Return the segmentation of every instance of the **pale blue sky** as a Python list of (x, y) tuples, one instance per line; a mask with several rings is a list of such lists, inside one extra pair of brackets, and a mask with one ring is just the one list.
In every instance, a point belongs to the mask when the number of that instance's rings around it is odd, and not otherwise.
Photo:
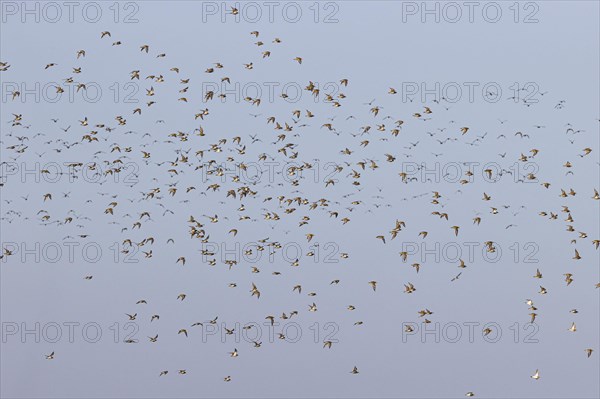
[[(242, 397), (462, 397), (471, 390), (479, 397), (592, 398), (600, 394), (598, 269), (599, 257), (590, 240), (599, 238), (598, 203), (590, 198), (598, 185), (599, 51), (599, 3), (592, 1), (520, 1), (516, 23), (514, 2), (496, 2), (503, 15), (496, 24), (487, 21), (495, 6), (482, 1), (475, 9), (471, 23), (464, 2), (458, 2), (463, 18), (452, 24), (453, 11), (440, 3), (440, 23), (430, 16), (422, 22), (422, 2), (362, 1), (276, 3), (270, 22), (268, 2), (256, 2), (263, 16), (252, 23), (254, 6), (240, 5), (240, 22), (227, 13), (234, 2), (101, 2), (99, 21), (90, 23), (95, 6), (77, 4), (69, 22), (69, 8), (59, 5), (63, 16), (53, 23), (53, 10), (39, 2), (39, 15), (23, 14), (22, 3), (2, 1), (0, 60), (12, 66), (1, 74), (2, 162), (6, 181), (1, 190), (2, 242), (20, 245), (17, 255), (0, 260), (2, 329), (1, 392), (3, 398)], [(208, 183), (192, 166), (174, 177), (153, 163), (175, 161), (178, 149), (206, 150), (221, 138), (231, 139), (241, 135), (247, 154), (224, 153), (251, 164), (265, 151), (279, 160), (271, 189), (265, 175), (255, 187), (259, 197), (242, 201), (255, 221), (238, 222), (240, 201), (225, 199), (227, 189), (235, 187), (213, 175)], [(198, 240), (189, 239), (187, 219), (192, 215), (206, 224), (211, 240), (229, 249), (268, 237), (290, 248), (302, 247), (301, 267), (295, 268), (279, 253), (254, 263), (247, 257), (231, 271), (219, 261), (214, 268), (203, 261)], [(77, 161), (101, 163), (124, 155), (138, 179), (135, 184), (112, 180), (102, 185), (63, 176), (56, 182), (22, 170)], [(321, 169), (317, 180), (309, 170), (296, 188), (280, 175), (285, 158), (276, 152), (277, 132), (264, 122), (271, 115), (289, 123), (294, 109), (314, 111), (316, 118), (301, 117), (309, 126), (286, 133), (300, 155), (296, 161), (312, 162)], [(263, 328), (262, 347), (210, 335), (204, 341), (195, 321), (207, 322), (217, 316), (229, 325), (256, 322)], [(428, 230), (427, 248), (459, 245), (464, 260), (470, 243), (480, 244), (465, 270), (444, 258), (438, 262), (419, 251), (404, 264), (398, 255), (403, 245), (422, 244), (419, 231)], [(458, 322), (464, 334), (457, 343), (402, 335), (402, 322), (422, 322), (416, 311), (427, 308), (435, 312), (427, 318), (443, 327)], [(441, 170), (475, 161), (473, 182), (464, 186), (437, 173), (438, 183), (421, 178), (404, 185), (397, 173), (422, 163)], [(496, 184), (483, 179), (482, 166), (493, 161), (508, 169), (533, 148), (541, 150), (531, 163), (539, 182), (519, 183), (506, 173)], [(296, 310), (302, 336), (297, 342), (269, 341), (265, 316)], [(263, 88), (259, 108), (233, 99), (254, 93), (233, 90), (224, 101), (202, 102), (203, 88), (219, 85), (221, 76), (229, 76), (234, 86)], [(282, 87), (304, 87), (311, 81), (347, 96), (339, 109), (313, 99), (306, 90), (294, 104), (280, 97)], [(277, 195), (328, 198), (340, 215), (337, 220), (324, 211), (300, 207), (292, 216), (277, 208)], [(97, 102), (87, 101), (79, 94), (53, 102), (51, 84), (71, 75), (102, 92)], [(127, 119), (127, 125), (100, 136), (108, 140), (57, 151), (56, 139), (75, 143), (98, 122), (115, 127), (117, 114)], [(435, 103), (431, 94), (404, 102), (402, 88), (434, 87), (464, 88), (456, 103)], [(151, 236), (156, 239), (150, 260), (137, 253), (138, 264), (114, 258), (126, 237), (138, 242)], [(36, 322), (61, 324), (63, 335), (57, 344), (20, 335), (23, 322), (31, 329)], [(538, 306), (536, 343), (526, 343), (527, 297)], [(39, 226), (41, 208), (61, 222), (71, 209), (91, 220), (78, 219), (69, 225)], [(589, 235), (572, 246), (560, 208), (570, 206), (575, 228)], [(349, 175), (363, 159), (376, 159), (380, 169), (360, 171), (362, 191), (358, 192)], [(538, 103), (529, 106), (509, 100), (516, 85), (530, 89)], [(208, 135), (166, 144), (170, 132), (191, 132), (202, 124)], [(103, 334), (97, 343), (87, 343), (80, 333), (85, 323), (98, 323)], [(448, 222), (432, 217), (431, 191), (440, 191)], [(482, 325), (495, 322), (503, 332), (497, 343), (487, 343), (481, 336)], [(499, 262), (485, 261), (482, 242), (494, 241), (502, 252)], [(137, 312), (135, 344), (125, 344), (127, 315)], [(304, 255), (312, 250), (303, 235), (310, 231), (320, 245), (318, 262)], [(81, 249), (88, 242), (103, 250), (98, 262), (90, 262)], [(332, 163), (344, 165), (335, 186), (324, 187)], [(502, 90), (501, 100), (492, 103), (480, 90), (485, 85)], [(389, 233), (397, 219), (406, 221), (407, 229), (391, 242)], [(18, 143), (17, 136), (30, 137), (23, 155), (6, 148)], [(153, 214), (140, 231), (131, 227), (144, 210)], [(98, 193), (118, 195), (114, 218), (103, 213), (112, 198)], [(162, 200), (138, 200), (154, 187), (161, 187)], [(40, 262), (32, 255), (21, 258), (22, 247), (33, 248), (39, 243)], [(412, 117), (426, 106), (434, 110), (429, 122)], [(397, 139), (388, 133), (398, 118), (406, 121)], [(466, 337), (469, 322), (480, 323), (473, 344)], [(263, 220), (264, 208), (280, 213), (280, 222)], [(339, 342), (324, 350), (322, 341), (333, 330)], [(112, 143), (135, 148), (131, 153), (110, 153)], [(155, 105), (146, 107), (146, 89), (156, 88)], [(214, 181), (222, 185), (219, 193), (199, 194)], [(69, 322), (78, 323), (73, 344), (67, 338)], [(194, 113), (209, 107), (207, 121), (193, 120)], [(51, 262), (53, 242), (63, 248), (57, 262)], [(576, 190), (577, 197), (559, 198), (560, 188)], [(560, 213), (556, 222), (537, 215), (540, 211)], [(253, 282), (262, 290), (258, 301), (248, 293)], [(369, 112), (371, 100), (382, 108), (377, 119)], [(71, 260), (64, 242), (79, 242)], [(10, 125), (14, 114), (23, 114), (23, 127)], [(189, 86), (188, 103), (177, 101), (184, 86)], [(373, 126), (368, 136), (352, 137), (365, 125)], [(169, 197), (167, 185), (178, 182), (179, 193)], [(401, 292), (409, 281), (418, 288), (412, 295)], [(203, 72), (218, 62), (225, 66), (211, 75)], [(573, 273), (575, 282), (566, 288), (563, 273)], [(565, 161), (574, 163), (574, 174), (565, 176)], [(141, 157), (141, 144), (152, 156), (149, 164)], [(297, 227), (300, 217), (311, 216), (309, 226)], [(164, 84), (143, 78), (163, 74)], [(221, 219), (215, 225), (201, 215), (216, 215)], [(298, 22), (291, 22), (296, 6), (302, 11)], [(544, 280), (532, 279), (537, 267), (544, 273)], [(332, 122), (339, 136), (320, 126)], [(418, 275), (409, 264), (418, 261), (423, 265)], [(484, 219), (478, 228), (471, 221), (478, 213)], [(462, 227), (457, 238), (449, 227), (456, 223)], [(588, 157), (578, 157), (586, 146), (594, 150)], [(396, 163), (386, 163), (384, 153), (394, 154)], [(131, 70), (142, 70), (131, 87)], [(480, 201), (484, 191), (494, 198), (490, 203)], [(538, 368), (542, 377), (536, 382), (529, 377)], [(174, 264), (179, 256), (187, 256), (187, 265)], [(142, 43), (150, 46), (149, 55), (138, 51)], [(457, 137), (459, 141), (437, 144), (445, 137)], [(301, 296), (291, 290), (298, 283), (304, 287)], [(86, 57), (77, 61), (76, 50), (85, 49)], [(261, 59), (263, 48), (272, 51), (271, 58)], [(575, 246), (584, 259), (572, 261)], [(459, 135), (462, 125), (472, 128), (466, 136)], [(275, 98), (269, 102), (267, 88), (274, 87)], [(241, 355), (234, 359), (227, 354), (236, 347)], [(566, 134), (569, 122), (580, 134)], [(514, 137), (517, 130), (530, 135), (529, 139)], [(375, 293), (367, 283), (373, 279), (379, 283)], [(466, 144), (487, 133), (477, 146)], [(324, 260), (332, 250), (337, 264)], [(41, 201), (44, 193), (52, 193), (53, 201)], [(490, 205), (499, 208), (500, 215), (490, 215)], [(546, 296), (538, 294), (540, 284), (549, 290)], [(16, 86), (22, 98), (10, 99)], [(347, 147), (355, 152), (350, 156), (339, 153)], [(343, 227), (339, 219), (346, 216), (352, 220)], [(239, 225), (235, 239), (227, 231)], [(87, 116), (90, 128), (77, 123)], [(566, 331), (575, 320), (578, 332)], [(252, 145), (249, 134), (263, 140)], [(187, 327), (189, 338), (176, 333)], [(374, 237), (384, 233), (387, 245)], [(596, 349), (588, 360), (585, 348)], [(314, 301), (319, 311), (307, 312)], [(105, 29), (113, 36), (99, 39)], [(55, 360), (43, 359), (54, 350)], [(514, 323), (520, 331), (515, 344)], [(384, 122), (386, 133), (375, 131)], [(258, 40), (248, 33), (260, 30)], [(539, 183), (552, 182), (547, 191)], [(158, 343), (147, 341), (159, 333)], [(348, 77), (348, 88), (338, 85)], [(131, 115), (140, 106), (143, 115)], [(356, 365), (361, 374), (349, 374)], [(184, 193), (191, 184), (198, 190)]]

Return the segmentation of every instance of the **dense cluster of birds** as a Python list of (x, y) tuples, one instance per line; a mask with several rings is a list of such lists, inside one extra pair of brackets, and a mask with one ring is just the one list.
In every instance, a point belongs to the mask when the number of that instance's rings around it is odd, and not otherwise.
[[(390, 221), (373, 236), (361, 238), (380, 248), (392, 245), (398, 237), (404, 240), (451, 240), (488, 223), (496, 223), (500, 232), (520, 227), (509, 219), (522, 212), (533, 212), (516, 198), (510, 205), (495, 200), (494, 185), (479, 192), (471, 169), (454, 183), (423, 194), (420, 174), (410, 173), (398, 165), (425, 156), (443, 159), (458, 148), (475, 150), (486, 143), (498, 149), (497, 163), (536, 163), (545, 153), (534, 144), (535, 131), (547, 128), (539, 124), (513, 132), (504, 119), (492, 122), (490, 135), (477, 126), (449, 120), (451, 105), (442, 98), (426, 105), (404, 104), (406, 111), (390, 113), (388, 103), (399, 96), (394, 86), (376, 96), (385, 100), (351, 103), (351, 79), (339, 76), (339, 92), (327, 94), (312, 80), (303, 87), (311, 101), (310, 109), (286, 102), (284, 93), (279, 102), (290, 109), (287, 114), (272, 113), (263, 98), (246, 97), (236, 107), (235, 118), (261, 124), (258, 133), (231, 134), (210, 122), (215, 109), (228, 106), (227, 93), (200, 90), (194, 84), (214, 75), (221, 83), (231, 83), (230, 76), (263, 68), (274, 62), (281, 68), (301, 68), (308, 62), (301, 56), (285, 59), (276, 58), (285, 40), (277, 37), (264, 38), (258, 31), (249, 32), (247, 45), (257, 47), (255, 58), (230, 66), (215, 60), (202, 72), (186, 70), (185, 66), (168, 65), (168, 54), (146, 43), (130, 44), (107, 30), (98, 34), (99, 45), (126, 47), (131, 57), (154, 57), (153, 69), (118, 72), (143, 86), (145, 102), (105, 121), (92, 115), (60, 114), (42, 127), (33, 127), (26, 112), (14, 113), (2, 132), (3, 170), (20, 161), (73, 160), (68, 166), (75, 179), (84, 174), (96, 178), (99, 193), (88, 185), (75, 186), (85, 198), (82, 204), (68, 192), (17, 192), (18, 180), (5, 179), (2, 188), (3, 205), (2, 222), (4, 233), (8, 233), (11, 223), (28, 221), (70, 240), (86, 241), (97, 237), (96, 226), (105, 225), (119, 237), (124, 255), (139, 253), (145, 262), (158, 255), (173, 262), (169, 267), (227, 268), (234, 280), (222, 290), (248, 288), (248, 301), (264, 301), (283, 280), (289, 268), (300, 271), (289, 278), (300, 279), (302, 267), (314, 256), (320, 241), (319, 223), (332, 225), (343, 234), (362, 236), (362, 227), (352, 230), (355, 217), (361, 227), (378, 214)], [(563, 179), (545, 180), (544, 171), (505, 168), (483, 170), (486, 179), (508, 178), (516, 184), (531, 183), (538, 196), (553, 196), (563, 201), (559, 208), (532, 211), (569, 234), (566, 244), (574, 263), (549, 270), (539, 265), (531, 278), (540, 281), (539, 290), (522, 299), (529, 308), (530, 323), (537, 322), (541, 311), (536, 305), (535, 296), (552, 295), (544, 285), (545, 278), (563, 278), (567, 287), (575, 283), (579, 263), (587, 253), (591, 265), (597, 263), (600, 238), (580, 230), (576, 221), (587, 216), (579, 213), (575, 200), (600, 201), (598, 187), (570, 188), (569, 177), (597, 166), (594, 144), (579, 145), (586, 132), (569, 123), (561, 129), (565, 144), (561, 157), (551, 154), (539, 161), (562, 168)], [(259, 266), (249, 266), (238, 259), (220, 259), (205, 243), (238, 240), (256, 243), (245, 254), (266, 253), (275, 254), (282, 249), (283, 236), (292, 230), (302, 233), (311, 249), (287, 264), (277, 263), (267, 279)], [(86, 63), (95, 62), (93, 52), (78, 48), (69, 62), (50, 62), (40, 65), (40, 73), (65, 83), (56, 85), (56, 93), (63, 93), (67, 84), (75, 85), (77, 92), (86, 90)], [(289, 285), (289, 295), (310, 296), (301, 309), (284, 310), (273, 308), (264, 320), (310, 317), (333, 292), (316, 292), (313, 280)], [(398, 263), (412, 266), (412, 278), (401, 283), (404, 293), (412, 295), (427, 282), (419, 271), (428, 266), (405, 251), (398, 251)], [(216, 324), (220, 316), (207, 315), (206, 319), (179, 326), (164, 326), (146, 339), (149, 344), (157, 343), (164, 333), (187, 337), (206, 324)], [(144, 310), (153, 305), (150, 297), (131, 304), (123, 319), (131, 321), (145, 319), (156, 329), (161, 315)], [(271, 161), (291, 165), (269, 181), (246, 179), (250, 166)], [(322, 136), (336, 136), (338, 148), (319, 148), (336, 160), (329, 174), (313, 170), (322, 166), (322, 159), (313, 156), (310, 144), (318, 146)], [(393, 207), (398, 201), (427, 203), (431, 211), (417, 218), (399, 215)], [(153, 115), (166, 101), (185, 108), (188, 120), (157, 120)], [(452, 201), (468, 204), (475, 210), (469, 219), (457, 217), (448, 209)], [(379, 287), (398, 283), (371, 279), (357, 295), (377, 295)], [(126, 174), (131, 162), (141, 166), (121, 181), (125, 192), (111, 192), (113, 176)], [(471, 265), (460, 259), (457, 272), (448, 277), (448, 284), (460, 284)], [(349, 269), (354, 251), (342, 247), (336, 259)], [(420, 320), (430, 323), (435, 312), (425, 307), (413, 310)], [(196, 213), (195, 203), (212, 200), (219, 204), (213, 210)], [(581, 356), (592, 357), (597, 342), (580, 342)], [(67, 214), (57, 214), (52, 203), (63, 200), (72, 204)], [(153, 123), (152, 132), (140, 132), (130, 128), (141, 120)], [(330, 290), (345, 288), (343, 277), (325, 281)], [(577, 289), (593, 291), (600, 287), (598, 282), (580, 281)], [(359, 316), (353, 326), (361, 329), (360, 306), (348, 305), (347, 310)], [(486, 252), (495, 253), (497, 242), (482, 237)], [(360, 359), (343, 371), (355, 375), (360, 373)], [(11, 248), (4, 247), (0, 256), (13, 263)], [(223, 354), (234, 358), (244, 355), (245, 347)], [(0, 71), (7, 74), (16, 69), (3, 60)], [(81, 284), (94, 284), (94, 274), (84, 274)], [(180, 293), (172, 298), (181, 302), (195, 293)], [(335, 341), (326, 339), (321, 343), (326, 350), (335, 347)], [(542, 379), (544, 369), (532, 371), (531, 379)], [(564, 331), (576, 334), (578, 324), (574, 321)], [(234, 383), (235, 374), (223, 375), (223, 382)], [(268, 237), (257, 235), (264, 226), (272, 232)], [(160, 368), (155, 376), (166, 377), (171, 371)], [(14, 91), (11, 98), (17, 105), (21, 92)], [(406, 139), (417, 131), (425, 131), (415, 140)], [(49, 360), (61, 357), (53, 351), (44, 357)], [(169, 235), (177, 229), (187, 240)], [(348, 114), (346, 108), (361, 109), (360, 113)], [(126, 344), (144, 344), (136, 339), (127, 339)], [(260, 348), (263, 342), (253, 341), (253, 347)], [(39, 173), (50, 175), (53, 171), (42, 169)], [(408, 196), (397, 196), (398, 187)], [(554, 108), (566, 106), (562, 99)], [(185, 375), (186, 368), (173, 371)], [(30, 149), (44, 148), (41, 154)], [(576, 318), (578, 309), (569, 311)], [(524, 99), (520, 105), (532, 106)]]

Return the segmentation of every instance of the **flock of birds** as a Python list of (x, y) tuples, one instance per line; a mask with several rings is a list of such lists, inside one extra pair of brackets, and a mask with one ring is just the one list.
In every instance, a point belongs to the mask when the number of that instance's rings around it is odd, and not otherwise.
[[(265, 68), (271, 61), (297, 68), (307, 63), (301, 56), (274, 60), (285, 41), (277, 37), (265, 38), (257, 31), (250, 32), (248, 45), (257, 47), (256, 59), (229, 66), (217, 61), (206, 66), (201, 77), (182, 66), (169, 66), (167, 54), (146, 43), (130, 45), (107, 30), (98, 34), (99, 45), (126, 47), (132, 57), (154, 57), (153, 69), (128, 71), (128, 79), (144, 86), (145, 104), (124, 110), (109, 120), (101, 120), (91, 115), (57, 115), (38, 134), (26, 112), (14, 113), (2, 133), (3, 170), (7, 171), (17, 162), (74, 159), (68, 166), (75, 177), (85, 174), (97, 178), (99, 193), (88, 185), (76, 186), (86, 198), (82, 204), (68, 192), (18, 192), (18, 181), (9, 176), (2, 184), (2, 227), (7, 235), (12, 223), (32, 222), (69, 240), (93, 240), (96, 226), (107, 225), (119, 237), (124, 255), (140, 251), (144, 262), (158, 255), (172, 257), (172, 267), (188, 268), (204, 257), (209, 268), (225, 267), (237, 281), (229, 283), (224, 290), (248, 287), (248, 301), (263, 301), (271, 286), (277, 285), (289, 267), (300, 271), (315, 253), (314, 248), (287, 264), (277, 264), (270, 280), (259, 276), (261, 266), (248, 266), (236, 259), (221, 259), (204, 245), (212, 241), (234, 241), (242, 235), (255, 244), (246, 255), (264, 252), (272, 255), (281, 250), (283, 237), (293, 230), (302, 233), (308, 246), (319, 240), (318, 222), (328, 224), (348, 235), (362, 235), (361, 227), (353, 231), (354, 218), (368, 224), (370, 216), (383, 213), (390, 221), (377, 235), (363, 238), (375, 246), (389, 246), (398, 237), (404, 240), (426, 240), (435, 235), (449, 240), (497, 219), (506, 222), (501, 231), (520, 227), (508, 221), (509, 213), (532, 212), (517, 202), (508, 205), (495, 201), (494, 186), (484, 192), (466, 192), (474, 177), (470, 170), (450, 189), (440, 188), (428, 193), (415, 192), (402, 198), (389, 193), (399, 186), (406, 194), (420, 185), (419, 177), (396, 166), (426, 154), (437, 159), (459, 148), (475, 150), (486, 143), (498, 148), (497, 162), (536, 162), (543, 152), (533, 144), (531, 131), (547, 128), (541, 125), (515, 132), (506, 127), (506, 120), (498, 120), (490, 129), (498, 132), (494, 135), (452, 120), (442, 125), (442, 115), (450, 115), (450, 104), (441, 99), (422, 107), (411, 102), (403, 107), (412, 111), (388, 113), (391, 107), (378, 105), (381, 101), (360, 102), (361, 113), (347, 114), (346, 108), (358, 109), (346, 93), (353, 83), (345, 77), (339, 77), (339, 92), (327, 95), (311, 80), (303, 87), (309, 97), (323, 100), (305, 110), (280, 98), (289, 113), (276, 116), (261, 98), (244, 97), (234, 117), (260, 123), (260, 131), (229, 135), (211, 124), (213, 109), (227, 105), (227, 94), (211, 91), (199, 93), (194, 83), (208, 77), (230, 83), (230, 74)], [(540, 196), (556, 196), (564, 202), (560, 209), (534, 211), (551, 223), (560, 223), (570, 236), (566, 244), (574, 265), (581, 261), (581, 247), (600, 248), (600, 238), (580, 230), (576, 221), (584, 217), (575, 206), (575, 198), (598, 203), (600, 196), (593, 183), (577, 192), (568, 185), (570, 176), (598, 166), (592, 157), (598, 150), (593, 144), (579, 145), (586, 132), (569, 123), (561, 132), (569, 142), (561, 159), (552, 155), (542, 161), (562, 164), (564, 179), (545, 180), (534, 173), (511, 169), (483, 170), (488, 179), (510, 176), (516, 184), (534, 181)], [(77, 91), (86, 91), (86, 63), (95, 62), (93, 52), (76, 48), (72, 60), (40, 64), (40, 73), (65, 82), (56, 86), (56, 93), (63, 93), (67, 84), (75, 85)], [(310, 290), (310, 281), (289, 286), (290, 295), (309, 295), (305, 308), (288, 311), (273, 309), (264, 320), (299, 318), (318, 311), (318, 303), (333, 293)], [(337, 159), (331, 176), (313, 181), (310, 177), (321, 160), (314, 157), (306, 143), (316, 143), (323, 136), (335, 136), (341, 148), (331, 150), (331, 159)], [(545, 271), (541, 265), (531, 277), (541, 282), (538, 292), (525, 299), (532, 324), (540, 312), (535, 303), (535, 295), (550, 295), (543, 282), (551, 274), (562, 275), (567, 286), (577, 279), (576, 271)], [(247, 181), (243, 176), (252, 164), (270, 161), (292, 164), (273, 181)], [(192, 108), (185, 125), (195, 124), (194, 130), (178, 129), (179, 122), (152, 118), (164, 100)], [(414, 201), (429, 202), (430, 212), (420, 216), (428, 228), (412, 225), (393, 208), (398, 201)], [(403, 281), (404, 293), (411, 295), (428, 282), (418, 278), (424, 265), (405, 251), (398, 253), (399, 262), (410, 264), (414, 270), (412, 281)], [(128, 171), (126, 165), (133, 162), (141, 165), (123, 193), (111, 192), (111, 178)], [(204, 324), (216, 324), (219, 316), (160, 331), (186, 337)], [(472, 204), (476, 212), (467, 220), (455, 217), (447, 208), (451, 200)], [(144, 316), (154, 325), (160, 324), (160, 314), (139, 310), (126, 312), (125, 320), (133, 321)], [(219, 204), (214, 210), (197, 212), (194, 204), (211, 198)], [(371, 295), (378, 295), (378, 288), (392, 282), (371, 280), (363, 283)], [(131, 130), (137, 119), (154, 124), (153, 133)], [(581, 342), (581, 356), (592, 357), (597, 342)], [(65, 214), (56, 214), (51, 205), (56, 201), (68, 202), (71, 209)], [(453, 285), (470, 265), (460, 258), (458, 274), (447, 282)], [(428, 324), (434, 312), (426, 308), (413, 310)], [(343, 248), (338, 257), (348, 268), (353, 252)], [(418, 129), (427, 131), (416, 140), (407, 142), (405, 135)], [(167, 225), (182, 232), (188, 239), (168, 237)], [(596, 290), (600, 283), (582, 281), (579, 290)], [(151, 300), (141, 299), (130, 305), (138, 310), (150, 305)], [(13, 251), (5, 246), (0, 257), (10, 264)], [(360, 363), (349, 365), (345, 373), (360, 374)], [(343, 277), (326, 282), (331, 287), (344, 287)], [(392, 87), (377, 96), (391, 98), (399, 92)], [(3, 61), (0, 70), (6, 75), (16, 68)], [(484, 241), (486, 252), (495, 253), (496, 242)], [(244, 356), (244, 349), (233, 348), (228, 357)], [(543, 370), (537, 369), (529, 375), (534, 381), (543, 377)], [(256, 236), (261, 227), (271, 229), (270, 237)], [(93, 284), (93, 274), (84, 275), (81, 284)], [(148, 336), (148, 344), (160, 342), (158, 333)], [(164, 377), (174, 370), (159, 369), (155, 375)], [(575, 320), (567, 329), (570, 334), (578, 332)], [(359, 315), (362, 310), (351, 304), (346, 309)], [(233, 383), (236, 375), (226, 374), (222, 381)], [(336, 346), (333, 340), (323, 341), (323, 349)], [(44, 357), (50, 361), (61, 356), (53, 351)], [(20, 91), (13, 91), (12, 100), (18, 105)], [(176, 299), (184, 302), (190, 293), (180, 293)], [(382, 177), (384, 172), (393, 171), (394, 178)], [(174, 371), (181, 376), (189, 372), (183, 368)], [(566, 103), (562, 99), (554, 108), (562, 109)], [(188, 223), (176, 221), (182, 212)], [(92, 154), (92, 160), (82, 158), (86, 151)], [(147, 169), (154, 177), (143, 180)], [(358, 328), (365, 323), (359, 319), (353, 324)], [(255, 341), (252, 346), (259, 349), (263, 342)], [(136, 338), (125, 343), (141, 344)], [(37, 153), (31, 149), (43, 148), (45, 152)]]

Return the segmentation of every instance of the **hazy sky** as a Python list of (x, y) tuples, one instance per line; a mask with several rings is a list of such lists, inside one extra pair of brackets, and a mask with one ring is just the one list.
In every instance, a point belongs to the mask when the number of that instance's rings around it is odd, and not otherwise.
[[(393, 397), (428, 398), (462, 397), (471, 390), (478, 397), (589, 398), (600, 397), (598, 253), (591, 241), (600, 238), (598, 202), (591, 199), (599, 185), (600, 52), (599, 4), (595, 1), (402, 2), (384, 1), (295, 2), (23, 2), (1, 1), (0, 61), (11, 66), (1, 73), (1, 245), (14, 253), (1, 259), (1, 394), (3, 398)], [(231, 168), (243, 160), (250, 169), (219, 176), (195, 167), (214, 158)], [(256, 198), (225, 198), (228, 190), (240, 187), (231, 177), (241, 174), (243, 184), (258, 192)], [(314, 164), (294, 186), (284, 167), (289, 162)], [(278, 203), (279, 196), (330, 200), (328, 207)], [(189, 236), (190, 214), (205, 225), (209, 244)], [(260, 238), (283, 246), (273, 255), (255, 248)], [(270, 115), (293, 126), (293, 131), (276, 130), (265, 122)], [(138, 244), (151, 236), (155, 241), (124, 253), (126, 238)], [(123, 161), (121, 174), (97, 177), (87, 166), (103, 174)], [(536, 324), (531, 326), (527, 298), (538, 308)], [(311, 80), (321, 91), (317, 98), (304, 89)], [(98, 131), (99, 143), (81, 141), (92, 130)], [(396, 220), (405, 221), (406, 227), (392, 240)], [(246, 153), (235, 152), (235, 136), (241, 136)], [(189, 151), (190, 164), (178, 162), (179, 150)], [(64, 78), (86, 83), (85, 95)], [(497, 255), (485, 252), (485, 241), (494, 241)], [(519, 158), (534, 148), (540, 153), (522, 163)], [(168, 135), (177, 132), (191, 133), (187, 142)], [(252, 282), (261, 290), (260, 300), (250, 296)], [(222, 261), (235, 257), (240, 261), (231, 270)], [(220, 154), (208, 150), (226, 137)], [(431, 204), (433, 190), (441, 193), (440, 205)], [(342, 106), (335, 109), (324, 95), (331, 94)], [(360, 186), (353, 185), (352, 170), (361, 173)], [(538, 215), (542, 211), (559, 214), (556, 221)], [(402, 291), (410, 281), (418, 290), (410, 295)], [(560, 189), (576, 191), (577, 196), (559, 197)], [(430, 213), (435, 210), (449, 214), (448, 222)], [(250, 105), (244, 97), (261, 98), (260, 106)], [(112, 201), (118, 202), (112, 216), (104, 213)], [(562, 206), (568, 206), (574, 222), (567, 222)], [(210, 113), (203, 120), (193, 117), (207, 107)], [(282, 220), (265, 220), (266, 213), (276, 212)], [(273, 315), (279, 324), (271, 328), (265, 316)], [(389, 133), (403, 119), (398, 138)], [(567, 288), (564, 273), (572, 273), (574, 281)], [(203, 101), (208, 90), (216, 92), (213, 101)], [(295, 310), (298, 315), (284, 321), (280, 316)], [(154, 199), (145, 197), (155, 187), (161, 190)], [(404, 332), (406, 323), (416, 328), (414, 335)], [(242, 330), (247, 323), (258, 323), (258, 329)], [(86, 165), (69, 172), (69, 162)], [(405, 250), (411, 254), (405, 263), (398, 253)], [(140, 70), (140, 80), (130, 79), (133, 70)], [(294, 142), (285, 155), (276, 150)], [(494, 169), (494, 179), (487, 178), (484, 169)], [(310, 216), (308, 225), (298, 226), (303, 216)], [(274, 158), (257, 162), (263, 152)], [(218, 224), (202, 215), (218, 215)], [(422, 308), (434, 313), (419, 318)], [(207, 135), (193, 134), (201, 125)], [(539, 267), (544, 278), (532, 278)], [(539, 368), (540, 380), (529, 378)], [(163, 75), (164, 82), (145, 77)], [(583, 259), (572, 260), (576, 248)], [(119, 127), (116, 115), (128, 121)], [(219, 192), (206, 189), (217, 182)], [(581, 158), (586, 146), (594, 151)], [(185, 255), (185, 267), (175, 261)], [(308, 244), (305, 233), (316, 234)], [(227, 355), (237, 347), (238, 358)], [(378, 281), (375, 293), (368, 282)], [(567, 331), (574, 321), (578, 332)], [(483, 337), (486, 326), (495, 332)], [(367, 160), (365, 171), (356, 163)], [(66, 90), (58, 97), (57, 84)], [(462, 228), (456, 237), (451, 226)]]

